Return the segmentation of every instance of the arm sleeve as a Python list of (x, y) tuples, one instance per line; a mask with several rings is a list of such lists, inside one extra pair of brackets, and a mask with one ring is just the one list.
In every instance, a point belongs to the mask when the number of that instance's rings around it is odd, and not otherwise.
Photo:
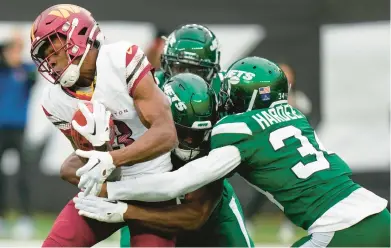
[(47, 118), (55, 127), (61, 131), (64, 135), (69, 136), (71, 135), (71, 126), (70, 122), (68, 122), (60, 118), (55, 116), (48, 112), (48, 111), (42, 104), (42, 108)]
[(126, 82), (128, 90), (130, 96), (133, 96), (133, 93), (137, 85), (146, 74), (153, 69), (144, 52), (136, 45), (132, 45), (127, 49), (125, 59)]
[(141, 177), (135, 179), (123, 181), (107, 183), (107, 189), (108, 199), (113, 200), (135, 200), (152, 202), (169, 200), (182, 195), (189, 193), (223, 177), (236, 168), (241, 163), (241, 158), (239, 150), (234, 146), (226, 146), (211, 151), (209, 155), (195, 160), (185, 165), (179, 169), (173, 172), (169, 172)]

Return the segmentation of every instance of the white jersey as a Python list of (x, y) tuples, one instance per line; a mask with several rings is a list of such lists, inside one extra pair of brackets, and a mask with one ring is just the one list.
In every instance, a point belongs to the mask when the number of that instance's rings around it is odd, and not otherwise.
[[(113, 148), (116, 149), (130, 145), (148, 130), (142, 123), (135, 108), (132, 96), (134, 89), (138, 83), (152, 68), (144, 53), (139, 47), (128, 42), (118, 42), (107, 45), (103, 45), (100, 49), (96, 64), (97, 67), (96, 84), (91, 100), (96, 100), (104, 104), (112, 114), (115, 126), (116, 138)], [(74, 114), (78, 108), (77, 101), (88, 100), (88, 97), (83, 97), (84, 93), (73, 93), (57, 84), (47, 86), (44, 92), (42, 105), (45, 113), (49, 120), (66, 135), (70, 136), (71, 121)], [(170, 153), (166, 153), (152, 160), (130, 166), (121, 166), (122, 179), (148, 174), (166, 172), (171, 170), (172, 166), (170, 158)]]

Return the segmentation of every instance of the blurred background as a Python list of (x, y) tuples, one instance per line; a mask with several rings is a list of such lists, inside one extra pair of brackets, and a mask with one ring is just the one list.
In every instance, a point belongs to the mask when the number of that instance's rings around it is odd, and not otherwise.
[[(223, 70), (235, 60), (248, 55), (262, 56), (279, 63), (293, 85), (289, 101), (306, 114), (326, 147), (340, 155), (352, 168), (354, 180), (383, 197), (390, 199), (390, 18), (390, 2), (386, 0), (266, 0), (250, 1), (217, 0), (211, 1), (144, 0), (122, 1), (113, 0), (109, 1), (67, 1), (89, 9), (100, 24), (108, 43), (125, 39), (141, 46), (155, 66), (159, 68), (159, 58), (164, 42), (160, 37), (168, 34), (180, 25), (191, 23), (205, 24), (217, 35), (221, 46), (221, 63)], [(46, 119), (40, 105), (40, 95), (46, 83), (36, 72), (29, 55), (29, 33), (32, 22), (40, 12), (52, 5), (64, 2), (44, 0), (29, 1), (13, 0), (0, 9), (0, 183), (0, 246), (39, 246), (47, 234), (58, 212), (77, 192), (76, 188), (61, 180), (58, 174), (61, 163), (72, 151), (69, 142)], [(291, 226), (274, 206), (237, 177), (232, 177), (232, 182), (244, 208), (247, 224), (257, 244), (266, 246), (288, 244), (303, 232)], [(100, 245), (118, 246), (118, 235), (114, 235)]]

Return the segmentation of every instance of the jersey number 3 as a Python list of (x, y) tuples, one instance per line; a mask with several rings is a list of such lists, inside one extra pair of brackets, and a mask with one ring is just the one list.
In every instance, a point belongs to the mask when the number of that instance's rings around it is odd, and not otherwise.
[(298, 139), (301, 143), (301, 147), (297, 149), (301, 156), (304, 157), (308, 155), (316, 155), (316, 161), (305, 164), (301, 162), (297, 163), (291, 168), (297, 177), (301, 179), (306, 179), (316, 172), (330, 168), (330, 164), (329, 163), (324, 156), (324, 152), (330, 154), (333, 152), (326, 152), (315, 133), (315, 138), (319, 146), (320, 151), (315, 148), (309, 141), (307, 137), (303, 136), (301, 130), (293, 126), (288, 126), (276, 130), (271, 133), (269, 137), (269, 140), (271, 144), (276, 151), (285, 146), (284, 144), (284, 140), (293, 136)]
[(132, 131), (127, 125), (127, 124), (121, 121), (117, 120), (113, 120), (114, 124), (114, 129), (116, 137), (114, 141), (113, 149), (119, 149), (123, 147), (125, 147), (133, 143), (134, 141), (134, 139), (130, 138), (132, 135)]

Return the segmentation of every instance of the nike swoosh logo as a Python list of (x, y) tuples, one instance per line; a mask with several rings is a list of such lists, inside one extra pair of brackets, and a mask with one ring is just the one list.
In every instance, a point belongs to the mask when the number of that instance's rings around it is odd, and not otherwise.
[(98, 160), (96, 164), (90, 168), (92, 169), (88, 170), (90, 171), (94, 168), (99, 164), (101, 163), (101, 160), (100, 159), (96, 159)]
[(96, 134), (96, 122), (94, 122), (94, 128), (93, 133), (90, 134), (94, 135)]

